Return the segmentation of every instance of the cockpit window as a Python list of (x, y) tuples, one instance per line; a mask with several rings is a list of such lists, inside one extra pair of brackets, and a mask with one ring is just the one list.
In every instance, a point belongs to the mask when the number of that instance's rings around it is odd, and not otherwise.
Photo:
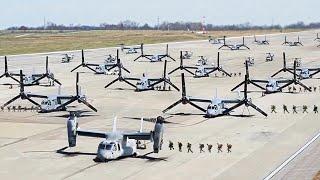
[(105, 148), (107, 150), (111, 150), (113, 148), (111, 147), (115, 147), (113, 145), (109, 144), (107, 144)]
[(105, 144), (101, 144), (103, 143), (99, 144), (99, 147), (97, 148), (101, 149), (105, 149)]

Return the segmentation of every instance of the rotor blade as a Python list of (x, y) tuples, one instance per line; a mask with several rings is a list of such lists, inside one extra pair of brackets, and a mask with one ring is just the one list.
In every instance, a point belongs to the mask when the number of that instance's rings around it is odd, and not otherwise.
[(40, 83), (38, 82), (46, 77), (46, 74), (45, 74), (43, 75), (39, 78), (34, 80), (33, 82), (32, 80), (32, 84), (36, 83)]
[(124, 67), (122, 65), (122, 69), (129, 73), (130, 73), (130, 71)]
[(21, 97), (20, 93), (19, 95), (18, 95), (7, 102), (1, 107), (4, 107), (8, 105), (14, 101)]
[(114, 80), (105, 86), (105, 88), (109, 87), (109, 86), (118, 81), (119, 81), (119, 78), (118, 78)]
[(109, 71), (115, 68), (115, 67), (119, 67), (116, 65), (111, 65), (113, 66), (106, 70)]
[(170, 85), (178, 91), (179, 91), (181, 90), (170, 81), (166, 79), (164, 81)]
[(168, 107), (164, 110), (162, 112), (164, 113), (176, 106), (182, 102), (182, 99), (179, 100)]
[(94, 111), (97, 112), (97, 109), (90, 104), (86, 101), (80, 98), (78, 98), (78, 100), (87, 106)]
[(84, 66), (86, 67), (92, 71), (96, 73), (96, 71), (94, 69), (87, 65)]
[(174, 61), (177, 61), (169, 55), (168, 56), (166, 56)]
[(230, 90), (233, 91), (241, 86), (246, 82), (244, 81), (242, 81), (242, 82)]
[(207, 74), (208, 75), (218, 70), (218, 67), (217, 67), (215, 68), (214, 68), (205, 74)]
[(72, 72), (82, 66), (82, 64), (79, 65), (70, 71)]
[(124, 82), (135, 88), (136, 88), (136, 86), (125, 79), (123, 79)]
[(251, 106), (253, 108), (257, 111), (262, 114), (266, 117), (268, 116), (267, 113), (266, 113), (258, 107), (252, 103), (251, 102), (247, 102), (247, 105)]
[(152, 87), (164, 81), (165, 81), (165, 80), (161, 78), (161, 79), (155, 82), (150, 84), (148, 87)]
[(283, 71), (285, 70), (283, 69), (282, 69), (278, 71), (271, 76), (272, 77), (273, 77), (282, 72)]
[(224, 111), (223, 110), (223, 114), (227, 114), (233, 110), (239, 107), (244, 104), (244, 101), (243, 101), (239, 102), (239, 103), (235, 105), (230, 108), (229, 108)]
[(320, 70), (315, 71), (314, 73), (310, 74), (310, 78), (311, 77), (319, 73), (320, 71)]
[(204, 112), (206, 112), (206, 110), (201, 107), (190, 101), (189, 100), (189, 104), (198, 109)]
[(136, 61), (142, 57), (142, 55), (139, 56), (132, 61)]
[(295, 82), (291, 80), (291, 81), (284, 85), (280, 87), (279, 86), (279, 90), (280, 90), (292, 84), (293, 83)]
[(68, 101), (62, 104), (56, 108), (58, 110), (64, 107), (65, 107), (70, 104), (77, 100), (77, 98), (73, 98)]
[(254, 82), (250, 80), (249, 80), (251, 84), (252, 84), (257, 87), (263, 90), (267, 90), (265, 88)]
[(184, 67), (183, 68), (184, 70), (189, 73), (193, 75), (196, 75), (194, 73)]
[(174, 69), (168, 73), (169, 75), (176, 71), (180, 69), (180, 67), (178, 67)]
[(231, 77), (231, 75), (223, 69), (221, 68), (218, 69), (228, 76)]
[(27, 97), (26, 99), (35, 105), (40, 107), (40, 105), (36, 102), (31, 99), (32, 98)]
[(15, 81), (19, 83), (20, 83), (20, 81), (12, 76), (10, 75), (9, 77)]
[(50, 76), (47, 77), (49, 78), (56, 82), (57, 84), (62, 85), (59, 81), (50, 75)]
[(295, 82), (306, 89), (310, 92), (313, 91), (311, 89), (302, 83), (298, 81), (299, 82)]
[(182, 97), (185, 97), (186, 95), (186, 91), (185, 82), (184, 73), (181, 73), (181, 79), (182, 93)]

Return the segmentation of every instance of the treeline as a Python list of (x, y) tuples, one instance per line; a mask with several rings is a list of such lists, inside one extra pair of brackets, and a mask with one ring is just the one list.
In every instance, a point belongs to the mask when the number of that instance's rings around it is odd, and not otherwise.
[(265, 29), (305, 29), (320, 28), (320, 22), (307, 24), (303, 22), (299, 22), (292, 24), (284, 26), (278, 25), (267, 25), (259, 26), (248, 23), (229, 25), (217, 25), (209, 24), (203, 25), (199, 22), (163, 22), (158, 25), (152, 26), (146, 23), (144, 24), (140, 24), (136, 22), (127, 20), (121, 22), (117, 24), (113, 24), (103, 23), (98, 26), (80, 25), (69, 25), (57, 24), (52, 22), (48, 22), (45, 26), (33, 27), (23, 26), (15, 27), (11, 27), (6, 30), (44, 30), (42, 29), (49, 30), (180, 30), (199, 31), (203, 29), (203, 28), (208, 31), (221, 30), (236, 30)]

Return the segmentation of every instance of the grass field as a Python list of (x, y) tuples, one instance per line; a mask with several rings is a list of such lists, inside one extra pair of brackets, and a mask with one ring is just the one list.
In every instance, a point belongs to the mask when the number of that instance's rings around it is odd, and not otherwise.
[[(205, 35), (192, 33), (185, 31), (121, 31), (117, 30), (111, 31), (104, 31), (87, 31), (65, 32), (25, 32), (14, 32), (16, 33), (4, 32), (0, 33), (0, 55), (9, 55), (20, 54), (35, 53), (55, 51), (60, 51), (80, 49), (102, 48), (105, 47), (116, 46), (122, 43), (129, 45), (144, 43), (146, 44), (151, 43), (155, 43), (179, 41), (183, 41), (205, 39), (210, 35), (214, 37), (220, 37), (224, 35), (229, 36), (234, 36), (271, 33), (278, 33), (280, 30), (264, 30), (266, 31), (259, 30), (237, 31), (212, 31)], [(292, 30), (286, 30), (285, 32), (294, 31)]]

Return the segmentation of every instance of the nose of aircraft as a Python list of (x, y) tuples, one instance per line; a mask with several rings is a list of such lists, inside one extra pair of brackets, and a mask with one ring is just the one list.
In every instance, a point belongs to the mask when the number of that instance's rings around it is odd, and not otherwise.
[(107, 154), (104, 150), (98, 150), (97, 154), (96, 159), (101, 162), (104, 162), (108, 159)]

